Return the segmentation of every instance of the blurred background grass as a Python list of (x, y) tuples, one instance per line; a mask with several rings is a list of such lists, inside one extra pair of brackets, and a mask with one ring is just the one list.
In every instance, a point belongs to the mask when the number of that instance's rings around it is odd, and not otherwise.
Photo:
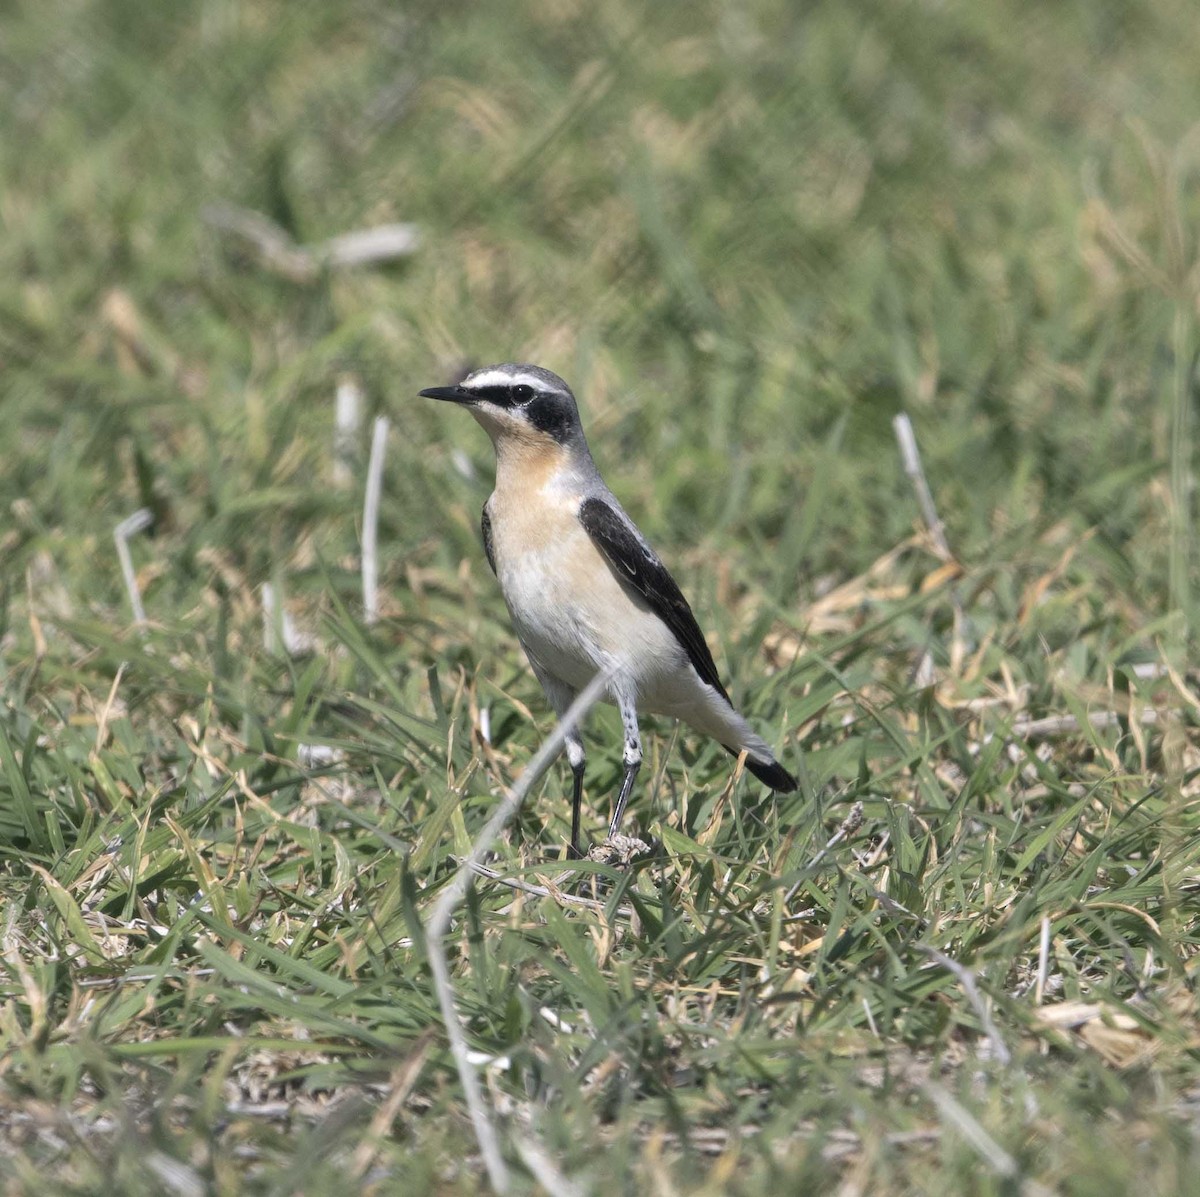
[[(514, 358), (547, 361), (577, 386), (603, 460), (623, 494), (675, 541), (733, 533), (735, 559), (778, 597), (807, 598), (822, 575), (854, 573), (909, 532), (912, 514), (891, 441), (890, 415), (911, 409), (954, 545), (964, 555), (993, 551), (997, 536), (1064, 518), (1101, 531), (1095, 549), (1116, 586), (1162, 609), (1164, 498), (1149, 484), (1168, 454), (1175, 307), (1194, 323), (1195, 246), (1183, 198), (1194, 194), (1196, 95), (1179, 24), (1188, 9), (1163, 3), (938, 10), (919, 5), (713, 6), (645, 12), (624, 4), (519, 6), (487, 17), (467, 8), (371, 5), (182, 4), (156, 9), (120, 4), (20, 8), (5, 20), (3, 378), (12, 439), (4, 482), (10, 499), (28, 498), (4, 545), (17, 566), (48, 539), (62, 568), (88, 568), (98, 598), (93, 543), (126, 508), (152, 498), (192, 550), (218, 543), (260, 579), (322, 512), (316, 488), (336, 375), (352, 367), (419, 452), (394, 465), (385, 533), (398, 559), (444, 542), (443, 564), (466, 551), (466, 520), (445, 518), (478, 495), (443, 469), (451, 437), (484, 465), (487, 445), (413, 400), (413, 390), (468, 363)], [(396, 218), (420, 222), (424, 250), (401, 268), (338, 275), (302, 288), (239, 268), (201, 215), (220, 202), (262, 211), (302, 243)], [(123, 353), (113, 289), (128, 301), (144, 354)], [(178, 563), (194, 585), (205, 575), (184, 550)], [(248, 516), (236, 513), (253, 491), (268, 492)], [(416, 494), (441, 498), (410, 519)]]
[[(842, 1056), (895, 1048), (962, 1062), (961, 1025), (976, 1017), (947, 973), (930, 1008), (928, 957), (887, 937), (872, 892), (811, 885), (826, 946), (786, 965), (756, 903), (824, 843), (824, 800), (862, 798), (898, 853), (887, 892), (932, 914), (950, 892), (963, 922), (932, 941), (956, 956), (977, 938), (999, 955), (997, 994), (1010, 994), (1035, 930), (1124, 869), (1109, 898), (1162, 921), (1090, 928), (1100, 965), (1067, 996), (1143, 996), (1158, 964), (1190, 995), (1195, 918), (1178, 899), (1195, 877), (1194, 680), (1186, 670), (1196, 591), (1191, 533), (1200, 92), (1193, 5), (1166, 0), (1032, 5), (536, 2), (520, 5), (45, 1), (0, 12), (0, 741), (7, 971), (4, 1064), (14, 1185), (53, 1172), (65, 1186), (170, 1185), (146, 1163), (146, 1144), (215, 1187), (335, 1185), (318, 1166), (364, 1143), (359, 1106), (301, 1148), (269, 1116), (244, 1132), (249, 1172), (215, 1147), (250, 1082), (225, 1023), (261, 1036), (275, 1092), (346, 1093), (363, 1078), (331, 1060), (415, 1059), (435, 1009), (412, 933), (423, 896), (549, 723), (510, 634), (477, 539), (491, 465), (486, 437), (414, 393), (491, 360), (537, 360), (573, 383), (600, 468), (681, 577), (739, 694), (807, 772), (803, 804), (719, 825), (725, 763), (703, 745), (661, 736), (642, 824), (683, 804), (674, 826), (721, 856), (710, 880), (667, 869), (699, 920), (728, 860), (755, 859), (745, 903), (705, 940), (718, 963), (701, 964), (668, 915), (619, 968), (598, 947), (593, 988), (576, 993), (560, 961), (529, 979), (529, 952), (549, 952), (540, 913), (508, 936), (503, 893), (472, 909), (480, 957), (464, 952), (460, 980), (479, 987), (474, 1034), (498, 1050), (544, 1027), (528, 994), (495, 1002), (497, 976), (518, 976), (555, 1009), (583, 1005), (625, 1063), (601, 1094), (587, 1087), (597, 1060), (540, 1043), (538, 1091), (567, 1094), (548, 1135), (586, 1171), (593, 1118), (615, 1128), (631, 1183), (722, 1189), (696, 1128), (752, 1124), (766, 1146), (738, 1182), (957, 1192), (1037, 1181), (1090, 1193), (1131, 1184), (1139, 1164), (1090, 1128), (1095, 1118), (1143, 1128), (1148, 1185), (1179, 1192), (1195, 1171), (1195, 1044), (1173, 990), (1153, 1042), (1162, 1070), (1118, 1077), (1082, 1048), (1040, 1097), (1044, 1134), (1010, 1088), (963, 1093), (993, 1132), (1013, 1124), (1018, 1172), (977, 1178), (973, 1151), (926, 1133), (911, 1089), (874, 1098)], [(365, 630), (358, 616), (359, 487), (335, 484), (332, 395), (348, 374), (393, 425), (381, 520), (384, 624)], [(405, 261), (289, 282), (213, 225), (219, 204), (260, 212), (301, 245), (386, 221), (416, 221), (422, 246)], [(354, 1175), (470, 1186), (459, 1106), (443, 1053), (415, 1085), (402, 1130)], [(1039, 757), (980, 755), (974, 703), (1082, 720), (1097, 702), (1127, 719)], [(874, 564), (913, 535), (917, 510), (891, 437), (896, 412), (910, 413), (963, 580), (948, 603), (924, 541)], [(738, 1039), (737, 1018), (794, 982), (806, 995), (812, 1056), (769, 1066), (787, 1021)], [(723, 983), (703, 1044), (678, 1021), (638, 1032), (642, 970), (647, 1017), (664, 1017), (659, 985)], [(151, 627), (134, 635), (111, 538), (116, 522), (145, 505), (156, 522), (133, 546)], [(290, 660), (264, 651), (258, 588), (273, 581), (319, 650)], [(520, 822), (533, 861), (562, 839), (562, 778)], [(285, 984), (330, 1058), (280, 1056)], [(1029, 870), (1075, 833), (1084, 856), (1024, 907)], [(128, 1064), (157, 1053), (207, 1094), (183, 1132), (168, 1111), (189, 1085)], [(300, 741), (327, 742), (347, 754), (322, 791), (296, 757)], [(601, 733), (588, 795), (599, 822), (618, 761)], [(81, 961), (123, 981), (94, 1024)], [(67, 1110), (123, 1127), (53, 1147)], [(1139, 682), (1133, 665), (1167, 659), (1181, 670), (1167, 694)], [(1020, 907), (1019, 931), (990, 934), (995, 884)], [(936, 695), (911, 683), (925, 652), (944, 683)], [(696, 1083), (696, 1108), (676, 1096), (675, 1059)], [(1162, 707), (1163, 736), (1138, 730), (1142, 706)], [(938, 862), (968, 829), (972, 854)], [(492, 745), (479, 743), (479, 707), (491, 711)], [(269, 959), (237, 936), (285, 945)], [(581, 931), (574, 971), (595, 944)]]

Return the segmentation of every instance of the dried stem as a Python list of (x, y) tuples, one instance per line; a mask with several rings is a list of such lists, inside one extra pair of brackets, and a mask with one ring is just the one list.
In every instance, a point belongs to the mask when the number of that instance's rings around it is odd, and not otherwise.
[[(598, 910), (606, 910), (607, 903), (599, 900), (562, 892), (553, 882), (548, 886), (532, 884), (517, 878), (506, 877), (498, 871), (481, 864), (472, 865), (472, 870), (476, 875), (496, 882), (512, 889), (535, 896), (550, 898), (560, 903), (581, 906)], [(632, 907), (624, 906), (617, 909), (616, 914), (622, 917), (632, 917)]]
[(147, 508), (141, 508), (116, 525), (113, 536), (125, 586), (131, 605), (135, 623), (139, 625), (145, 624), (147, 618), (142, 601), (128, 545), (129, 539), (150, 526), (153, 521), (152, 512)]
[(393, 260), (411, 255), (418, 246), (420, 238), (417, 226), (406, 223), (390, 224), (340, 235), (311, 246), (299, 246), (286, 231), (261, 213), (226, 205), (216, 205), (203, 210), (202, 217), (208, 224), (242, 243), (262, 267), (297, 283), (309, 283), (318, 278), (325, 269), (346, 268)]
[[(1076, 716), (1068, 714), (1014, 721), (1010, 729), (1011, 736), (1027, 739), (1037, 739), (1063, 734), (1077, 733), (1083, 726)], [(1119, 712), (1107, 710), (1088, 712), (1085, 723), (1092, 728), (1099, 730), (1119, 725), (1124, 716)], [(1162, 721), (1165, 713), (1178, 715), (1183, 712), (1163, 712), (1153, 709), (1145, 709), (1136, 716), (1137, 721), (1146, 726), (1152, 726)]]
[(800, 879), (789, 889), (784, 898), (784, 907), (789, 906), (799, 888), (822, 861), (833, 847), (854, 834), (862, 824), (864, 811), (862, 801), (856, 801), (835, 832), (807, 864)]
[(1002, 1148), (972, 1115), (947, 1091), (934, 1083), (926, 1083), (924, 1091), (937, 1108), (944, 1121), (954, 1126), (962, 1136), (975, 1150), (996, 1175), (1008, 1179), (1018, 1176), (1019, 1167), (1015, 1158)]
[(898, 444), (904, 470), (914, 488), (923, 518), (938, 555), (947, 562), (954, 560), (945, 535), (944, 526), (938, 514), (923, 468), (913, 428), (909, 416), (902, 412), (893, 418), (893, 428)]
[[(907, 413), (901, 412), (893, 418), (893, 427), (901, 457), (904, 471), (913, 486), (921, 512), (935, 550), (943, 562), (950, 563), (954, 561), (945, 533), (944, 525), (938, 514), (925, 474), (911, 421)], [(921, 656), (914, 671), (913, 681), (918, 688), (925, 689), (934, 685), (937, 680), (932, 651), (927, 647)], [(956, 589), (951, 591), (951, 600), (955, 617), (956, 639), (965, 627), (964, 611)]]
[(453, 911), (464, 898), (472, 876), (506, 824), (514, 817), (526, 795), (563, 746), (567, 736), (601, 696), (611, 677), (609, 671), (597, 675), (573, 702), (514, 785), (507, 792), (432, 908), (426, 927), (427, 947), (431, 972), (455, 1062), (462, 1083), (474, 1130), (492, 1187), (501, 1197), (509, 1192), (509, 1177), (468, 1050), (464, 1028), (457, 1012), (444, 944)]
[(993, 1172), (1005, 1180), (1016, 1183), (1016, 1188), (1022, 1197), (1052, 1197), (1052, 1190), (1032, 1178), (1021, 1178), (1021, 1167), (1018, 1161), (997, 1142), (968, 1110), (944, 1088), (932, 1082), (927, 1082), (921, 1087), (936, 1107), (944, 1123), (954, 1127)]
[(1048, 977), (1049, 961), (1049, 952), (1051, 941), (1051, 925), (1049, 917), (1043, 916), (1040, 927), (1038, 967), (1034, 997), (1035, 1005), (1041, 1005), (1043, 998)]
[(382, 481), (389, 421), (381, 415), (374, 422), (364, 501), (361, 566), (364, 610), (364, 619), (367, 624), (374, 624), (379, 618), (377, 546), (378, 518), (382, 491)]
[(552, 1197), (583, 1197), (583, 1190), (560, 1172), (557, 1165), (540, 1145), (532, 1140), (523, 1136), (514, 1136), (514, 1147), (529, 1171), (541, 1187)]
[(332, 478), (334, 485), (340, 489), (348, 488), (352, 480), (358, 434), (360, 428), (363, 393), (358, 381), (352, 376), (346, 376), (338, 380), (335, 395), (335, 425), (334, 429)]
[(1011, 1054), (1005, 1043), (977, 986), (973, 972), (939, 950), (927, 945), (918, 945), (920, 949), (953, 974), (960, 983), (967, 998), (979, 1017), (984, 1031), (992, 1045), (994, 1057), (1004, 1065), (1011, 1064)]

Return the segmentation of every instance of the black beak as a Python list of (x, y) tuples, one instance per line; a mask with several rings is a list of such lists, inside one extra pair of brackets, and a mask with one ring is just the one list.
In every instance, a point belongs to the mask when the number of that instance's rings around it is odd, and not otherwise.
[(470, 404), (476, 402), (476, 396), (460, 385), (425, 388), (418, 394), (423, 397), (462, 404)]

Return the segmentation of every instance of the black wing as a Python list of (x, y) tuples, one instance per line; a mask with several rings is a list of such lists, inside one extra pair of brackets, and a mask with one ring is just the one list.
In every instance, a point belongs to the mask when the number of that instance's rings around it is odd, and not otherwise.
[(494, 554), (491, 521), (486, 504), (482, 510), (481, 521), (482, 538), (486, 556), (493, 573), (497, 574)]
[(619, 579), (632, 590), (665, 622), (687, 654), (691, 663), (702, 680), (713, 687), (728, 701), (728, 696), (719, 679), (716, 667), (707, 643), (690, 607), (678, 586), (654, 551), (646, 545), (619, 511), (603, 499), (590, 497), (581, 504), (579, 518)]

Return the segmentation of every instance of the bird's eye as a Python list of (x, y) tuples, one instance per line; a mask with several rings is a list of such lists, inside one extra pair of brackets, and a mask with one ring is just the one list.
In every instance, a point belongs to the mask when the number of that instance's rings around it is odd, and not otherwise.
[(516, 402), (521, 403), (527, 403), (533, 398), (535, 393), (533, 388), (526, 384), (519, 384), (512, 387), (511, 392), (512, 399)]

